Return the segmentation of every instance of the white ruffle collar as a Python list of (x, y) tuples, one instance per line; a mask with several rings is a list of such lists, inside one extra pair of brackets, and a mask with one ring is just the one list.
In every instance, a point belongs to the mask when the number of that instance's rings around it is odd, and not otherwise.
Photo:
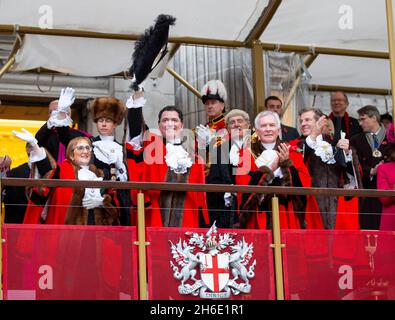
[(166, 146), (166, 154), (165, 159), (167, 166), (177, 174), (183, 174), (187, 173), (188, 169), (192, 166), (192, 162), (187, 151), (180, 145), (175, 145), (171, 143), (167, 143)]

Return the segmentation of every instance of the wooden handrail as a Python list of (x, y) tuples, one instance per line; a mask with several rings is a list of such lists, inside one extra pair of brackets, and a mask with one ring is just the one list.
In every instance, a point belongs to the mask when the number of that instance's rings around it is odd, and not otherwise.
[(5, 178), (1, 180), (1, 186), (26, 186), (30, 187), (35, 186), (44, 187), (42, 186), (55, 187), (78, 187), (126, 189), (155, 190), (187, 191), (210, 192), (231, 192), (254, 193), (259, 193), (285, 195), (320, 195), (343, 196), (374, 197), (390, 197), (395, 196), (395, 190), (354, 189), (330, 188), (304, 188), (298, 187), (246, 186), (236, 185), (214, 184), (166, 183), (138, 182), (123, 182), (101, 181), (56, 180), (46, 179)]

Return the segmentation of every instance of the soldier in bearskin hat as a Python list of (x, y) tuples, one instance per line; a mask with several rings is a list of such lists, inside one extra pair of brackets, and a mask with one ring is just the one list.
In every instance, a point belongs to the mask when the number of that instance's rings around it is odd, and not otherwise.
[[(227, 97), (227, 92), (223, 83), (219, 80), (210, 80), (201, 88), (201, 98), (205, 108), (206, 113), (208, 117), (208, 121), (205, 125), (201, 124), (196, 127), (195, 130), (197, 141), (197, 146), (200, 154), (205, 160), (205, 180), (207, 184), (226, 184), (228, 182), (216, 173), (218, 166), (215, 164), (220, 164), (224, 161), (229, 162), (219, 155), (220, 145), (226, 140), (227, 132), (225, 124), (225, 104)], [(226, 209), (224, 197), (223, 193), (207, 193), (207, 203), (210, 219), (210, 225), (217, 221), (217, 227), (231, 227), (230, 223), (221, 224), (221, 221), (225, 221), (218, 215), (225, 214)], [(202, 219), (201, 221), (201, 227), (204, 227)]]

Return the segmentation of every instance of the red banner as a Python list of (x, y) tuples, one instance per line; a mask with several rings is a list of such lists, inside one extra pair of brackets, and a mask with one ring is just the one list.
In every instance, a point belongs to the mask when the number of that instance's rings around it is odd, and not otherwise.
[(395, 275), (394, 271), (395, 261), (395, 232), (364, 231), (294, 230), (282, 231), (282, 240), (285, 245), (283, 252), (285, 295), (286, 299), (297, 299), (368, 300), (395, 299)]
[(150, 244), (147, 251), (149, 294), (149, 299), (174, 300), (209, 299), (219, 299), (242, 300), (259, 299), (266, 300), (275, 299), (273, 259), (273, 250), (270, 246), (271, 242), (271, 231), (227, 229), (208, 229), (164, 228), (147, 228), (147, 240)]
[(134, 300), (138, 298), (137, 264), (136, 247), (132, 244), (136, 237), (135, 227), (74, 226), (42, 225), (16, 225), (6, 224), (3, 229), (5, 238), (4, 255), (4, 285), (5, 299), (14, 300), (69, 299), (119, 299)]

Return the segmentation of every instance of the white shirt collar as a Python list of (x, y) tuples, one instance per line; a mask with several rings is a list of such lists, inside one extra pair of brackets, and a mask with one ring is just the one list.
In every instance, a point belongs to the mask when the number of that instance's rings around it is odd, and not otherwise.
[(267, 143), (262, 143), (262, 146), (267, 150), (273, 150), (276, 144), (275, 142), (273, 143), (269, 143), (265, 144)]
[(371, 132), (371, 135), (376, 135), (376, 137), (379, 133), (381, 129), (381, 127), (377, 130), (379, 131), (373, 132)]
[(114, 136), (107, 136), (99, 135), (100, 139), (103, 141), (114, 141)]

